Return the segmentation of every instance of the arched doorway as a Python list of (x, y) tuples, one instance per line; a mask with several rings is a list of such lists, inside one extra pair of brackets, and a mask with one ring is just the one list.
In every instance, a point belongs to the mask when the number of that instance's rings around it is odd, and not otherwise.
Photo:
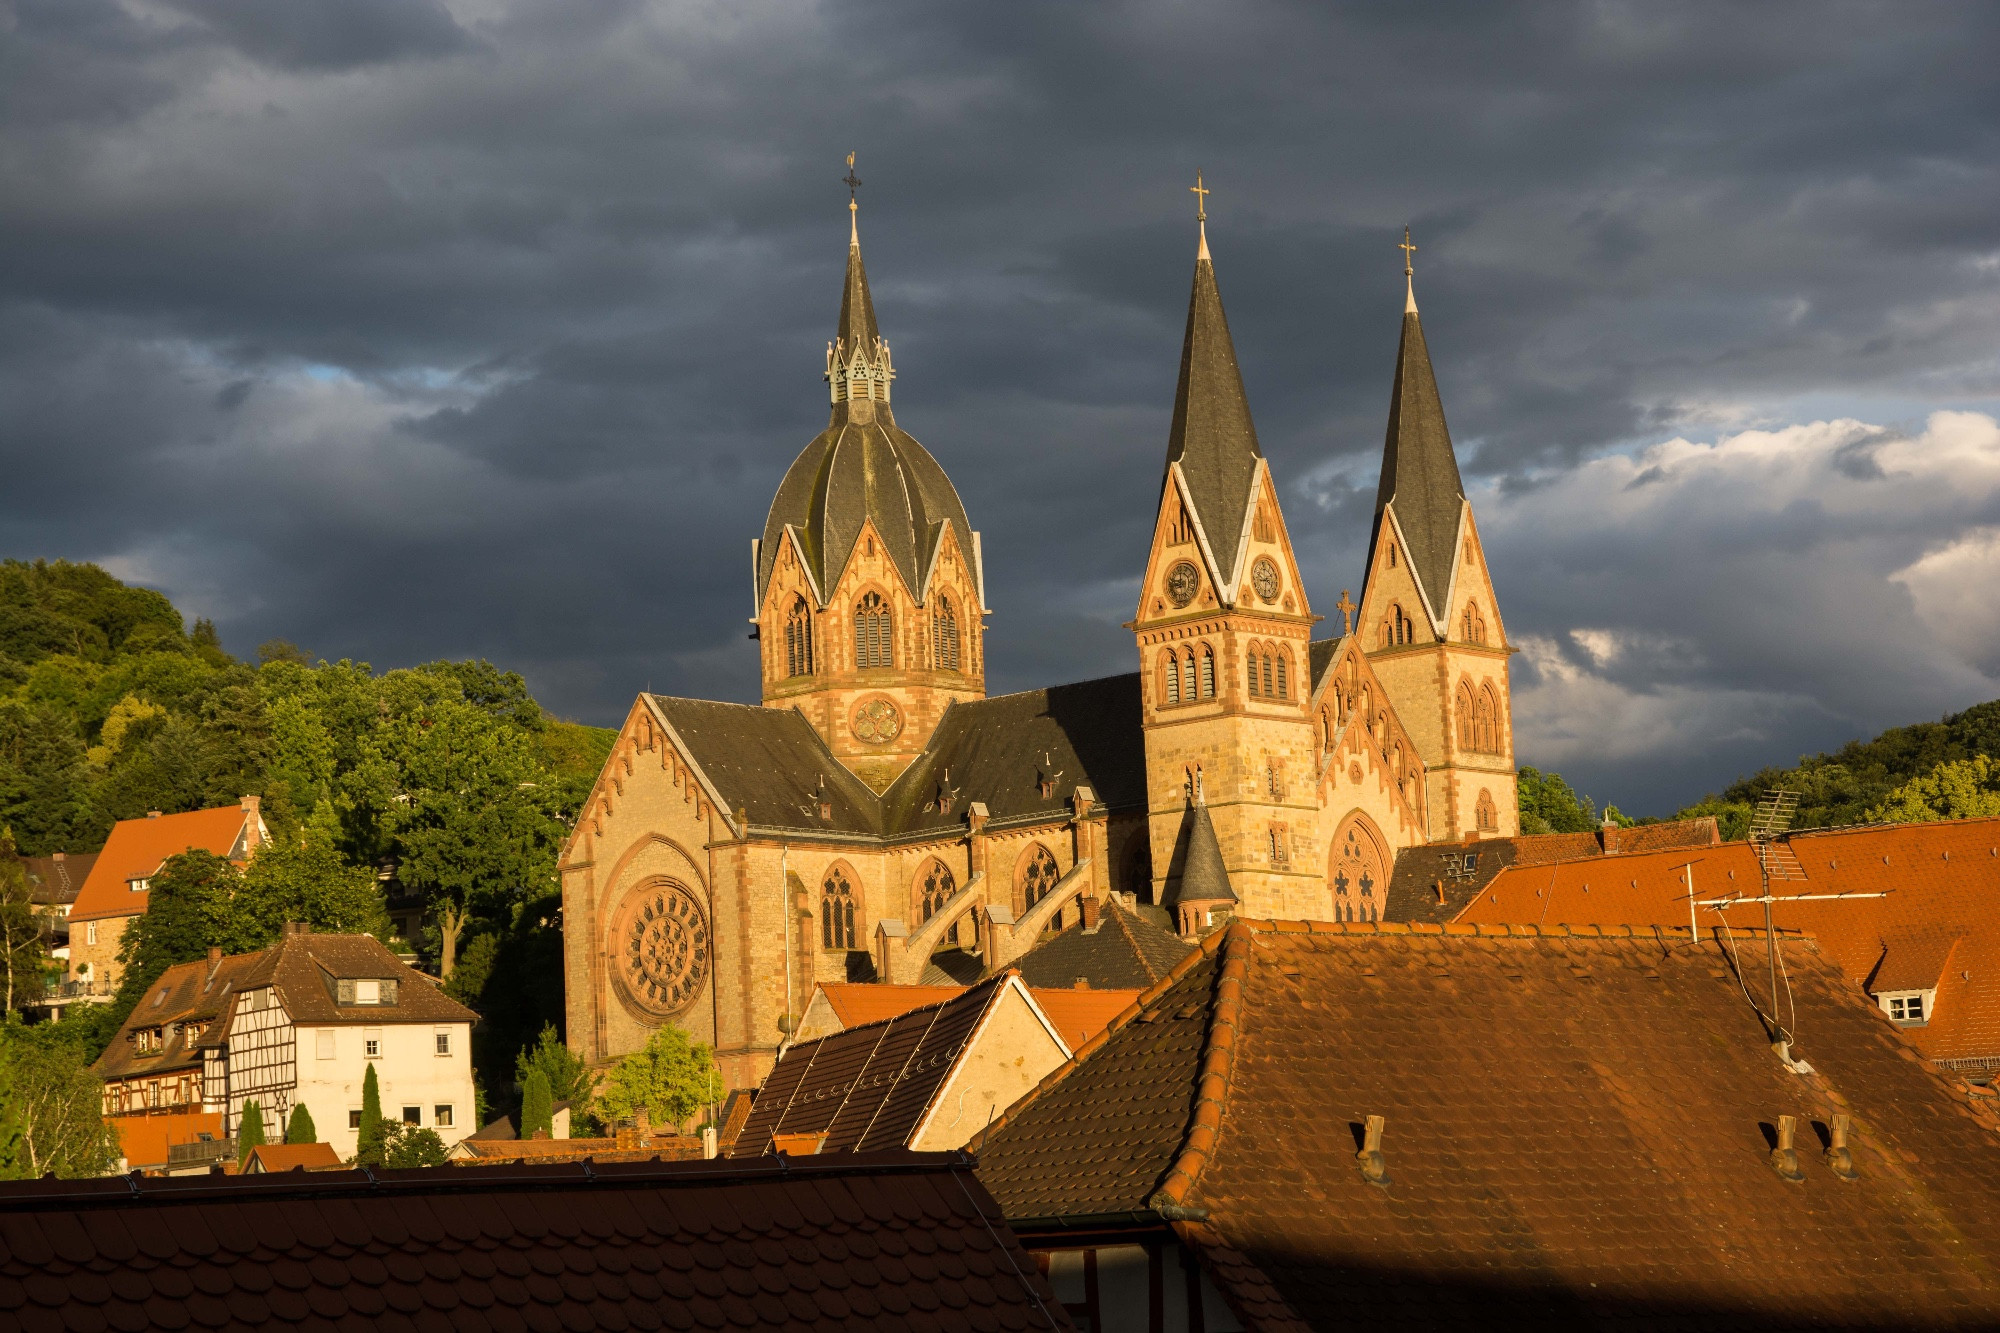
[(1368, 815), (1357, 811), (1350, 814), (1336, 829), (1328, 872), (1332, 919), (1338, 921), (1379, 921), (1386, 901), (1389, 862), (1384, 841)]

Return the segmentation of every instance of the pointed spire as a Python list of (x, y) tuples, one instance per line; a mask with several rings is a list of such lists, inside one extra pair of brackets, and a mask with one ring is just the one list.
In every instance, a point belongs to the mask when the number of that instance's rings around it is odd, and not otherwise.
[(1179, 878), (1170, 885), (1161, 905), (1171, 907), (1186, 903), (1236, 901), (1212, 819), (1206, 804), (1189, 804), (1184, 817)]
[(850, 188), (850, 245), (836, 339), (828, 346), (826, 378), (831, 386), (831, 398), (835, 404), (852, 399), (872, 399), (887, 403), (890, 398), (890, 382), (894, 377), (888, 346), (880, 336), (858, 240), (858, 203), (855, 194), (862, 182), (854, 172), (854, 153), (848, 155), (849, 172), (842, 182)]
[[(1168, 464), (1179, 463), (1199, 522), (1226, 583), (1234, 582), (1238, 550), (1260, 451), (1206, 241), (1205, 206), (1199, 212), (1200, 237), (1167, 457)], [(1205, 205), (1206, 190), (1199, 179), (1195, 189)]]
[(1399, 247), (1405, 252), (1406, 293), (1405, 314), (1413, 314), (1418, 313), (1413, 291), (1413, 255), (1418, 247), (1411, 242), (1410, 229), (1406, 224), (1404, 240)]
[(1392, 505), (1406, 545), (1409, 567), (1436, 610), (1450, 586), (1458, 527), (1464, 499), (1463, 487), (1414, 299), (1410, 256), (1414, 251), (1406, 230), (1405, 242), (1407, 293), (1376, 510), (1377, 541), (1385, 511)]

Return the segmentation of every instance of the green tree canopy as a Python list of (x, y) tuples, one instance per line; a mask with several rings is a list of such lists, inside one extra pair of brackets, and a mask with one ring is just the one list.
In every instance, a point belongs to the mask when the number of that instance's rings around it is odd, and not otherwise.
[(434, 1130), (396, 1122), (385, 1127), (382, 1165), (392, 1169), (407, 1169), (444, 1166), (448, 1161), (448, 1152), (439, 1135)]
[(94, 1177), (109, 1172), (119, 1157), (118, 1139), (102, 1117), (103, 1082), (88, 1068), (91, 1055), (78, 1038), (78, 1030), (59, 1023), (27, 1027), (11, 1016), (0, 1028), (0, 1177), (29, 1180), (51, 1173), (64, 1178)]
[(34, 906), (31, 887), (25, 867), (18, 858), (11, 831), (0, 827), (0, 1001), (0, 1015), (16, 1012), (43, 992), (46, 976), (47, 957), (43, 942), (43, 926)]
[(524, 1084), (519, 1130), (520, 1138), (554, 1137), (553, 1100), (547, 1076), (540, 1068), (532, 1068)]
[(1589, 797), (1578, 795), (1558, 774), (1524, 766), (1519, 769), (1517, 784), (1521, 831), (1528, 834), (1587, 832), (1598, 828), (1598, 819), (1594, 804)]
[(1881, 803), (1864, 811), (1864, 822), (1907, 823), (1996, 816), (2000, 814), (2000, 763), (1983, 753), (1967, 759), (1947, 761), (1891, 790)]
[(289, 1145), (311, 1144), (319, 1141), (316, 1127), (306, 1105), (302, 1102), (294, 1107), (287, 1125), (284, 1142)]
[(594, 1077), (588, 1065), (563, 1042), (553, 1023), (542, 1027), (537, 1043), (519, 1050), (515, 1064), (516, 1080), (525, 1087), (532, 1076), (538, 1072), (549, 1085), (552, 1102), (569, 1102), (573, 1126), (592, 1116)]
[(238, 1166), (246, 1162), (251, 1151), (265, 1144), (265, 1131), (261, 1104), (252, 1098), (245, 1103), (238, 1128), (237, 1136)]
[(681, 1124), (721, 1095), (710, 1046), (690, 1041), (686, 1033), (672, 1024), (656, 1031), (644, 1048), (623, 1058), (608, 1072), (597, 1104), (599, 1116), (607, 1120), (629, 1119), (644, 1110), (655, 1124)]

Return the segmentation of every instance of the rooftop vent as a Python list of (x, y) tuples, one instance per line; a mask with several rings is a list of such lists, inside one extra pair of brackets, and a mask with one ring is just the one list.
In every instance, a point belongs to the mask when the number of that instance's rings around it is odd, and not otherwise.
[(1830, 1125), (1830, 1144), (1827, 1152), (1828, 1164), (1835, 1176), (1846, 1181), (1856, 1181), (1859, 1177), (1848, 1141), (1851, 1123), (1850, 1116), (1844, 1112), (1833, 1115)]
[(1374, 1185), (1386, 1187), (1391, 1183), (1386, 1167), (1386, 1160), (1381, 1148), (1383, 1131), (1386, 1123), (1385, 1117), (1371, 1114), (1366, 1117), (1362, 1147), (1356, 1155), (1360, 1171), (1364, 1179)]
[(1770, 1160), (1773, 1168), (1782, 1179), (1795, 1183), (1803, 1180), (1803, 1174), (1795, 1146), (1796, 1118), (1788, 1115), (1778, 1117), (1777, 1127), (1777, 1145), (1771, 1152)]

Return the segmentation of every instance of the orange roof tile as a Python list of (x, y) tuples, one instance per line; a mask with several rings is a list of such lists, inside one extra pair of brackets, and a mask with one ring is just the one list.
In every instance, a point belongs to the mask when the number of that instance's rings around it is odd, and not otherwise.
[(220, 1112), (185, 1112), (181, 1113), (120, 1115), (104, 1118), (118, 1136), (121, 1154), (126, 1160), (129, 1169), (162, 1166), (167, 1163), (169, 1146), (195, 1142), (205, 1133), (217, 1141), (225, 1137)]
[[(941, 1003), (961, 994), (966, 987), (925, 985), (895, 985), (872, 983), (820, 983), (818, 989), (825, 994), (829, 1005), (846, 1030), (896, 1017), (926, 1006)], [(1137, 998), (1139, 989), (1078, 990), (1067, 988), (1028, 987), (1029, 993), (1071, 1050), (1098, 1033)]]
[(342, 1169), (343, 1163), (331, 1145), (326, 1143), (304, 1144), (268, 1144), (252, 1149), (243, 1169), (248, 1173), (289, 1171), (296, 1168), (309, 1171)]
[(948, 1000), (966, 988), (957, 986), (896, 985), (868, 983), (820, 983), (819, 988), (825, 995), (835, 1015), (846, 1029), (899, 1016), (914, 1009)]
[[(1776, 904), (1773, 917), (1778, 927), (1810, 932), (1856, 986), (1872, 990), (1937, 988), (1931, 1022), (1903, 1032), (1926, 1055), (1936, 1060), (2000, 1063), (2000, 877), (2000, 818), (1799, 832), (1788, 841), (1807, 878), (1775, 884), (1777, 895), (1888, 893), (1886, 897)], [(1690, 864), (1698, 900), (1761, 893), (1758, 865), (1749, 843), (1505, 869), (1453, 918), (1466, 923), (1571, 923), (1689, 925), (1689, 901), (1681, 867)], [(1747, 904), (1724, 912), (1701, 911), (1701, 924), (1762, 925), (1762, 908)]]
[(1103, 990), (1039, 988), (1029, 987), (1029, 994), (1072, 1051), (1106, 1029), (1113, 1019), (1134, 1003), (1142, 992), (1137, 989), (1107, 989)]
[(246, 811), (239, 804), (211, 809), (117, 822), (76, 899), (69, 920), (77, 921), (138, 915), (146, 911), (149, 893), (132, 891), (129, 882), (151, 876), (166, 859), (189, 850), (206, 850), (223, 857), (232, 853), (244, 830)]

